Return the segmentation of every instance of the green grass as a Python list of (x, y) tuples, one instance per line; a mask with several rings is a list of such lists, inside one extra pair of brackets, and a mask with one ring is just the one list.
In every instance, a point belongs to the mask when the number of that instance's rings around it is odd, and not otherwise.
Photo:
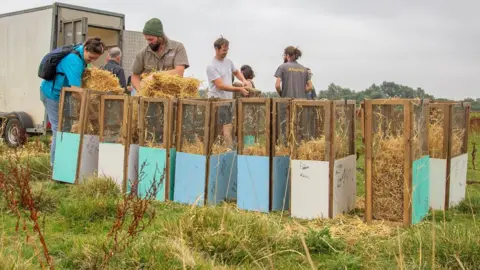
[[(137, 238), (127, 250), (120, 254), (114, 255), (109, 265), (110, 269), (242, 269), (311, 269), (310, 258), (315, 269), (431, 269), (434, 263), (436, 269), (476, 269), (480, 261), (480, 184), (474, 184), (467, 187), (467, 199), (458, 206), (446, 212), (439, 211), (432, 213), (420, 224), (406, 228), (395, 228), (390, 236), (373, 231), (363, 237), (360, 233), (353, 242), (351, 237), (334, 235), (333, 231), (340, 222), (310, 222), (295, 220), (277, 213), (263, 214), (240, 211), (231, 205), (225, 204), (215, 207), (193, 207), (170, 203), (155, 203), (156, 217), (153, 224)], [(41, 214), (41, 225), (50, 253), (53, 257), (57, 269), (97, 269), (103, 259), (105, 239), (116, 217), (116, 205), (121, 198), (118, 189), (108, 179), (91, 179), (85, 184), (76, 186), (49, 181), (46, 176), (49, 172), (40, 170), (32, 184), (33, 196)], [(38, 264), (32, 244), (39, 242), (33, 241), (26, 245), (24, 232), (15, 233), (16, 219), (5, 206), (4, 198), (0, 194), (0, 269), (38, 269)], [(360, 198), (364, 195), (363, 158), (362, 154), (357, 161), (357, 194)], [(476, 160), (477, 170), (469, 163), (468, 180), (479, 180), (480, 161)], [(29, 159), (30, 164), (45, 164), (45, 157)], [(480, 143), (480, 135), (470, 136), (471, 142)], [(362, 146), (360, 138), (356, 146), (362, 152)], [(469, 153), (473, 149), (470, 142)], [(308, 255), (302, 242), (306, 244)]]

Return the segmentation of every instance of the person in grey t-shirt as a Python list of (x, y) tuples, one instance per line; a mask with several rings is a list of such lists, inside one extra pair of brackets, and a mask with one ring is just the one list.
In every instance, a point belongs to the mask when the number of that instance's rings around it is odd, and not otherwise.
[[(230, 59), (226, 58), (229, 48), (229, 41), (222, 37), (221, 37), (214, 42), (215, 56), (213, 59), (211, 64), (207, 66), (206, 70), (209, 88), (207, 95), (209, 98), (213, 97), (225, 99), (233, 99), (233, 92), (239, 92), (244, 96), (248, 96), (248, 92), (245, 86), (247, 86), (247, 82), (243, 75), (234, 65)], [(225, 142), (227, 146), (232, 146), (232, 128), (233, 108), (223, 107), (219, 107), (219, 116), (220, 124), (222, 124), (222, 131)], [(232, 74), (243, 83), (243, 87), (236, 87), (232, 86), (233, 81), (232, 78)]]
[(310, 91), (312, 89), (312, 85), (311, 78), (306, 68), (302, 65), (297, 62), (298, 58), (302, 55), (300, 50), (292, 46), (290, 46), (285, 49), (284, 54), (284, 59), (286, 62), (279, 66), (274, 76), (277, 78), (276, 82), (275, 87), (278, 93), (281, 97), (296, 98), (307, 98), (307, 91)]

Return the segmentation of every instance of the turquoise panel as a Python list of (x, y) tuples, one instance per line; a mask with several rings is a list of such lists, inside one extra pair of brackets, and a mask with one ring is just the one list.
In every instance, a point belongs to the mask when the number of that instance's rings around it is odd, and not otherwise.
[(75, 180), (78, 163), (78, 157), (80, 146), (80, 135), (71, 133), (57, 132), (56, 139), (55, 156), (52, 179), (54, 180), (73, 184)]
[(235, 163), (236, 156), (236, 152), (231, 152), (215, 155), (210, 156), (209, 170), (208, 185), (208, 199), (207, 203), (210, 205), (214, 205), (229, 198), (230, 199), (235, 199), (231, 197), (234, 193), (236, 196), (236, 161)]
[(174, 200), (174, 193), (175, 179), (175, 175), (176, 157), (176, 148), (171, 148), (170, 151), (170, 189), (169, 198), (170, 200)]
[(413, 162), (412, 181), (412, 188), (413, 192), (412, 197), (412, 224), (420, 223), (424, 217), (428, 214), (429, 210), (429, 197), (430, 183), (429, 166), (430, 162), (429, 159), (429, 155), (422, 158)]
[(244, 136), (244, 146), (253, 145), (255, 142), (255, 137), (250, 135), (246, 136)]
[(145, 147), (139, 147), (139, 162), (138, 166), (139, 170), (139, 176), (138, 193), (139, 197), (144, 198), (149, 190), (152, 188), (152, 183), (156, 182), (158, 187), (156, 199), (160, 201), (165, 201), (165, 194), (166, 180), (164, 176), (166, 174), (167, 156), (166, 150), (164, 149)]
[(204, 198), (206, 179), (206, 166), (207, 156), (178, 152), (176, 152), (175, 184), (174, 191), (174, 201), (177, 202), (187, 204), (193, 204), (197, 201), (197, 205), (204, 205)]
[(267, 212), (269, 211), (269, 176), (270, 172), (269, 167), (269, 157), (257, 156), (249, 156), (239, 155), (238, 160), (237, 194), (237, 206), (242, 209), (254, 211)]
[(272, 194), (273, 195), (272, 202), (272, 210), (276, 211), (287, 210), (289, 209), (290, 191), (290, 187), (288, 179), (290, 160), (290, 156), (277, 156), (273, 158), (272, 167), (273, 165), (272, 174), (273, 183)]

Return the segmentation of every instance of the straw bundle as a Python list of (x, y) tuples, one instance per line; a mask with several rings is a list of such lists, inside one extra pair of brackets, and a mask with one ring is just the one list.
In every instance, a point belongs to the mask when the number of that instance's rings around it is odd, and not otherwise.
[(444, 117), (443, 113), (441, 109), (432, 109), (430, 114), (429, 137), (428, 135), (429, 145), (429, 154), (431, 158), (444, 158), (443, 151), (444, 153)]
[(243, 148), (243, 155), (256, 156), (266, 156), (267, 154), (267, 153), (265, 145), (261, 145), (260, 143), (254, 143), (256, 144), (249, 145)]
[(325, 149), (326, 145), (325, 140), (325, 136), (320, 137), (320, 138), (307, 141), (302, 140), (299, 145), (297, 151), (297, 159), (302, 160), (308, 160), (325, 161), (325, 153), (326, 153)]
[[(246, 87), (246, 89), (249, 93), (248, 97), (260, 97), (261, 95), (261, 91), (257, 89), (248, 87)], [(234, 98), (246, 97), (244, 95), (239, 92), (234, 92)], [(243, 85), (242, 84), (238, 82), (234, 82), (233, 85), (233, 86), (238, 87), (243, 87)]]
[(204, 155), (204, 144), (197, 136), (194, 141), (195, 142), (190, 142), (186, 139), (183, 139), (181, 150), (180, 152), (194, 154), (200, 155)]
[(125, 91), (121, 86), (118, 78), (109, 71), (100, 69), (95, 67), (86, 68), (83, 76), (82, 87), (85, 88), (94, 90), (107, 92), (111, 92), (111, 94), (121, 94)]
[(277, 144), (275, 147), (275, 152), (276, 156), (286, 156), (290, 154), (290, 150), (288, 146), (283, 144)]
[(154, 73), (142, 75), (142, 79), (140, 89), (138, 93), (141, 96), (147, 97), (166, 98), (179, 98), (198, 97), (198, 90), (200, 83), (199, 79), (193, 78), (184, 78), (177, 75), (171, 75), (164, 72), (154, 72)]
[(454, 128), (452, 131), (452, 150), (451, 152), (453, 157), (457, 156), (463, 153), (464, 151), (463, 146), (465, 133), (465, 129), (458, 129)]

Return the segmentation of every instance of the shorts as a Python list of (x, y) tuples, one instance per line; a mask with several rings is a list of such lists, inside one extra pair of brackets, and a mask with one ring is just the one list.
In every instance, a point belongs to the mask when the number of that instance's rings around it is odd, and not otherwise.
[(229, 106), (222, 106), (218, 108), (219, 116), (219, 121), (221, 125), (231, 124), (233, 121), (233, 114), (232, 110), (233, 108)]

